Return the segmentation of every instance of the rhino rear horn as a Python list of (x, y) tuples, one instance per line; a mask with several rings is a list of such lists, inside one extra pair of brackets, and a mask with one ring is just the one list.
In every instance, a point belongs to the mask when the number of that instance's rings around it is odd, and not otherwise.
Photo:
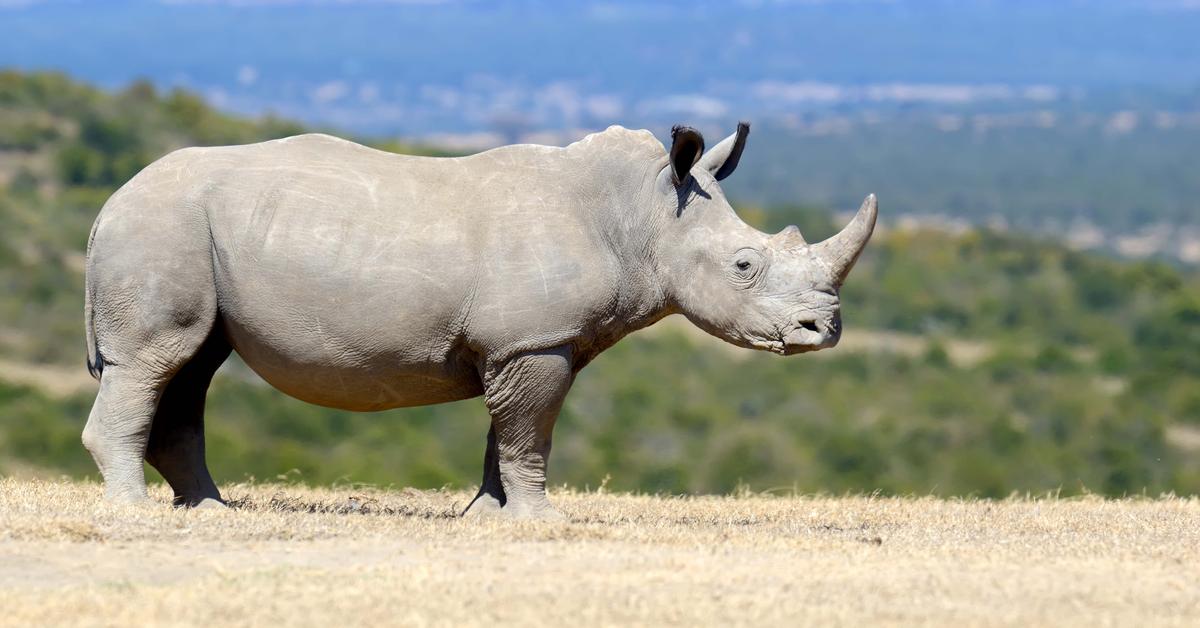
[(842, 231), (827, 239), (812, 246), (813, 253), (828, 264), (832, 272), (835, 282), (839, 285), (844, 281), (869, 240), (876, 222), (877, 214), (877, 201), (875, 195), (871, 194), (865, 199), (853, 220)]

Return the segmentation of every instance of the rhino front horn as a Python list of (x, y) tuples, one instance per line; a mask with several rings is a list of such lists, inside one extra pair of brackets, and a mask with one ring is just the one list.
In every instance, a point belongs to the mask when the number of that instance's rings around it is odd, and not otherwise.
[(877, 203), (875, 195), (871, 194), (865, 199), (853, 220), (841, 231), (828, 239), (812, 246), (815, 255), (829, 264), (836, 283), (840, 285), (845, 279), (870, 238), (877, 218)]

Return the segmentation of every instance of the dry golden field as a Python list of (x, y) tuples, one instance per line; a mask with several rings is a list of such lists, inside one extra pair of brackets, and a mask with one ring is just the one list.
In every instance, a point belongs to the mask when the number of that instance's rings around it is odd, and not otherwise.
[(870, 624), (1067, 625), (1200, 625), (1200, 501), (1194, 498), (949, 500), (918, 498), (767, 496), (672, 498), (556, 491), (551, 498), (570, 518), (562, 523), (518, 523), (456, 519), (468, 492), (307, 488), (291, 485), (233, 485), (223, 489), (235, 507), (226, 511), (172, 509), (165, 488), (153, 488), (154, 506), (124, 507), (105, 504), (97, 484), (4, 479), (0, 481), (0, 625), (260, 625), (682, 625), (855, 625)]

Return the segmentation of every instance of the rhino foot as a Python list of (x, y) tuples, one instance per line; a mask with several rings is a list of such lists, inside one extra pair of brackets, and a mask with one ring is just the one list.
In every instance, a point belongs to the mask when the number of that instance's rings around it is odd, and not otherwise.
[(219, 499), (208, 497), (190, 499), (177, 497), (173, 504), (178, 508), (182, 508), (204, 510), (229, 510), (228, 505)]
[(461, 515), (465, 518), (474, 518), (494, 516), (501, 516), (500, 512), (503, 508), (498, 498), (492, 495), (482, 492), (475, 497)]

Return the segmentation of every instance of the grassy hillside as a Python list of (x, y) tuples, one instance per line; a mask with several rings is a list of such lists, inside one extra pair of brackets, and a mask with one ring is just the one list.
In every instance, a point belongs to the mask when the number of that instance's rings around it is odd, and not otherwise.
[[(672, 319), (625, 340), (581, 373), (558, 425), (551, 482), (658, 492), (726, 492), (737, 488), (1001, 496), (1015, 490), (1114, 493), (1200, 492), (1200, 280), (1195, 273), (1152, 262), (1125, 262), (1067, 250), (1057, 244), (993, 232), (885, 231), (874, 240), (842, 293), (847, 332), (840, 348), (791, 359), (730, 348)], [(108, 94), (55, 75), (0, 73), (0, 462), (0, 474), (95, 473), (78, 437), (92, 399), (82, 370), (82, 251), (90, 223), (108, 194), (139, 167), (176, 146), (250, 141), (295, 133), (299, 128), (281, 120), (237, 120), (217, 113), (188, 93), (157, 94), (143, 83)], [(378, 414), (356, 414), (317, 408), (282, 396), (234, 363), (215, 381), (209, 404), (209, 457), (218, 481), (286, 476), (313, 483), (360, 482), (428, 487), (476, 483), (488, 419), (478, 400)], [(827, 212), (805, 208), (743, 209), (746, 219), (771, 230), (796, 221), (812, 240), (833, 232)]]

